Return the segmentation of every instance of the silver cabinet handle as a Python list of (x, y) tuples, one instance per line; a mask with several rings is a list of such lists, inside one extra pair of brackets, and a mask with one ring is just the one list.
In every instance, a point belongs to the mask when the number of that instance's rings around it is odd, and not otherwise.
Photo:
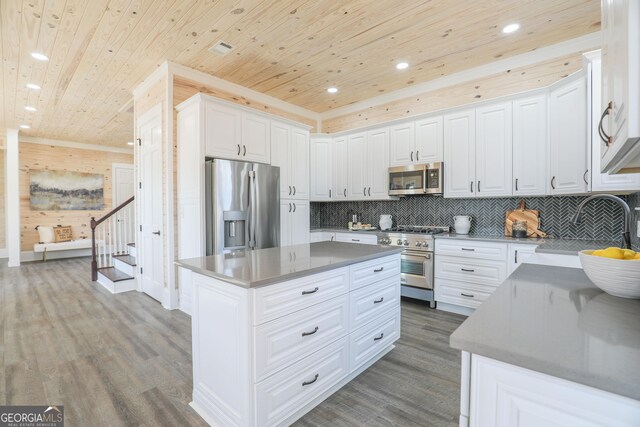
[(461, 268), (461, 271), (468, 272), (473, 272), (476, 270), (472, 269), (469, 269)]
[(371, 187), (369, 187), (368, 190), (368, 196), (371, 196)]
[(514, 261), (517, 265), (518, 261), (518, 250), (515, 250), (514, 259)]
[(363, 187), (363, 195), (366, 196), (366, 187)]
[(374, 300), (373, 303), (375, 304), (382, 303), (384, 299), (384, 297), (382, 297), (378, 300)]
[(420, 150), (416, 151), (416, 160), (419, 161), (419, 151)]
[(246, 156), (246, 150), (247, 152), (246, 148), (246, 145), (243, 145), (243, 156)]
[(302, 336), (309, 336), (315, 334), (319, 329), (320, 328), (316, 326), (313, 331), (309, 332), (302, 332)]
[(598, 129), (599, 135), (607, 148), (610, 144), (611, 144), (612, 140), (611, 136), (607, 135), (605, 131), (603, 126), (603, 122), (606, 116), (609, 115), (612, 108), (612, 102), (609, 102), (607, 106), (607, 107), (602, 114), (599, 122)]
[(478, 181), (477, 186), (477, 192), (480, 192), (481, 191), (480, 182), (481, 181)]
[(292, 212), (292, 205), (293, 204), (289, 203), (289, 212)]
[(161, 232), (159, 231), (154, 231), (156, 232), (152, 232), (152, 234), (160, 236)]
[(374, 271), (375, 273), (383, 271), (384, 267), (379, 267), (381, 268), (374, 269)]
[(472, 298), (475, 296), (473, 294), (469, 294), (461, 293), (461, 296)]
[(329, 189), (329, 198), (333, 197), (332, 196), (332, 191), (333, 190)]
[(475, 250), (476, 249), (468, 248), (461, 248), (462, 251), (467, 251), (474, 252)]
[(319, 287), (315, 287), (313, 290), (309, 291), (302, 291), (302, 295), (305, 295), (312, 294), (318, 291), (319, 289)]
[(297, 204), (293, 203), (293, 212), (296, 212), (296, 205)]
[(556, 190), (555, 189), (555, 184), (554, 186), (555, 180), (556, 177), (554, 175), (551, 180), (551, 185), (552, 189)]
[(515, 191), (518, 191), (518, 178), (516, 178), (515, 181)]
[(381, 333), (379, 337), (374, 337), (373, 339), (374, 341), (378, 341), (382, 339), (384, 337), (384, 333)]
[(293, 195), (297, 194), (296, 193), (296, 188), (294, 184), (293, 189)]
[(302, 386), (306, 386), (315, 383), (319, 377), (319, 374), (316, 374), (313, 380), (304, 382), (303, 381)]
[(470, 192), (472, 193), (474, 192), (473, 187), (474, 189), (474, 183), (475, 182), (471, 181), (470, 188)]
[(292, 193), (292, 187), (290, 186), (288, 186), (289, 190), (289, 193), (287, 194), (291, 195)]
[(343, 194), (344, 192), (344, 197), (347, 197), (347, 190), (345, 187)]
[(241, 149), (241, 148), (240, 144), (237, 144), (237, 146), (238, 150), (237, 155), (240, 155)]
[(413, 162), (413, 151), (411, 151), (410, 156), (411, 161)]
[(331, 237), (330, 241), (334, 241), (335, 237), (336, 236), (331, 236)]
[(350, 239), (354, 242), (358, 242), (361, 240), (357, 239), (352, 239), (354, 238)]
[(587, 169), (583, 175), (583, 179), (586, 185), (588, 185), (589, 184), (587, 180), (587, 175), (589, 171), (589, 169)]

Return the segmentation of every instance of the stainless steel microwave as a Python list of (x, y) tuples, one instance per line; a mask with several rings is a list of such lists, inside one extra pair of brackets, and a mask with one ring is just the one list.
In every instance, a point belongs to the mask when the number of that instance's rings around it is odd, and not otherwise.
[(434, 163), (403, 166), (389, 168), (389, 195), (397, 196), (414, 195), (434, 195), (443, 193), (443, 162), (434, 162)]

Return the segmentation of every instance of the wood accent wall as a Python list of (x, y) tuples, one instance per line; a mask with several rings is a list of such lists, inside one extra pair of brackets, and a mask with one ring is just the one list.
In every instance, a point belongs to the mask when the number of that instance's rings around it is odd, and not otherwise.
[(460, 84), (440, 89), (386, 104), (373, 107), (360, 111), (329, 119), (322, 122), (322, 132), (327, 133), (334, 133), (359, 128), (463, 105), (544, 87), (548, 86), (557, 81), (582, 68), (582, 53), (576, 53), (571, 55), (547, 61), (531, 66), (518, 68), (473, 81)]
[[(74, 239), (82, 237), (90, 238), (90, 218), (94, 216), (98, 218), (110, 211), (112, 204), (112, 163), (133, 163), (133, 155), (129, 154), (97, 151), (20, 142), (19, 147), (20, 171), (21, 251), (28, 251), (33, 250), (33, 245), (38, 242), (39, 236), (35, 226), (40, 225), (50, 226), (61, 225), (71, 225)], [(30, 172), (36, 169), (60, 170), (100, 174), (104, 174), (104, 201), (105, 209), (98, 211), (31, 211), (29, 194)]]
[(269, 113), (307, 125), (312, 126), (311, 132), (314, 132), (317, 124), (314, 120), (295, 114), (240, 96), (182, 78), (174, 77), (173, 96), (174, 107), (197, 93), (201, 93), (212, 96), (238, 104), (253, 108), (257, 110)]
[(5, 235), (6, 231), (5, 196), (5, 153), (1, 139), (0, 142), (0, 248), (6, 248), (6, 237)]

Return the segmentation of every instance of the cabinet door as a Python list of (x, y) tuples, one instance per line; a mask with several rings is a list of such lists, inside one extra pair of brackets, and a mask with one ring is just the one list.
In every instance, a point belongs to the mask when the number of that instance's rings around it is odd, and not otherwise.
[(366, 133), (359, 133), (348, 136), (348, 180), (348, 199), (353, 200), (360, 200), (366, 198), (367, 176), (367, 166), (366, 164), (368, 159), (367, 152)]
[(242, 115), (242, 159), (248, 161), (253, 161), (268, 164), (270, 163), (270, 120), (261, 116), (243, 112)]
[(511, 102), (503, 102), (476, 109), (476, 197), (499, 197), (512, 195), (512, 109)]
[(333, 186), (333, 144), (331, 138), (313, 138), (310, 143), (310, 159), (314, 159), (309, 163), (310, 179), (310, 201), (331, 201), (334, 193)]
[(445, 116), (443, 120), (444, 128), (444, 166), (445, 180), (444, 187), (445, 197), (475, 197), (475, 111), (471, 109)]
[(550, 92), (550, 107), (549, 122), (550, 130), (549, 153), (550, 177), (550, 194), (573, 194), (586, 193), (588, 184), (587, 177), (588, 170), (587, 161), (587, 149), (588, 145), (586, 119), (586, 80), (583, 76), (558, 86)]
[(547, 108), (546, 95), (538, 95), (513, 101), (513, 195), (546, 195), (547, 135)]
[(271, 125), (271, 165), (276, 166), (280, 168), (280, 198), (286, 198), (291, 197), (293, 190), (291, 185), (290, 156), (289, 144), (290, 134), (290, 126), (272, 120)]
[(389, 129), (390, 141), (389, 146), (390, 166), (402, 166), (414, 163), (416, 156), (414, 148), (415, 142), (415, 132), (414, 123), (406, 123), (399, 125), (393, 126)]
[(388, 198), (388, 179), (389, 175), (388, 171), (389, 165), (389, 135), (388, 128), (368, 132), (366, 152), (368, 158), (367, 167), (367, 198), (384, 199)]
[(290, 215), (291, 219), (290, 228), (290, 245), (304, 244), (309, 243), (310, 233), (310, 206), (308, 201), (298, 200), (292, 200), (292, 211)]
[(442, 116), (438, 116), (417, 121), (415, 125), (416, 136), (415, 140), (416, 158), (416, 163), (434, 163), (443, 161), (443, 120)]
[(538, 245), (528, 244), (508, 244), (508, 276), (520, 265), (524, 263), (530, 257), (535, 254), (535, 250)]
[(346, 137), (335, 138), (333, 142), (333, 188), (335, 193), (332, 198), (335, 200), (347, 200), (349, 196), (348, 187), (349, 189), (349, 168), (348, 141)]
[(310, 192), (309, 191), (309, 131), (293, 127), (292, 130), (290, 145), (291, 156), (290, 171), (290, 177), (293, 190), (292, 197), (297, 199), (308, 200)]
[(291, 230), (292, 226), (292, 216), (293, 206), (291, 200), (281, 200), (280, 205), (280, 246), (287, 246), (292, 245), (291, 239), (292, 237)]
[(205, 156), (231, 159), (238, 159), (241, 155), (242, 151), (241, 132), (241, 112), (235, 109), (222, 105), (210, 102), (205, 102)]

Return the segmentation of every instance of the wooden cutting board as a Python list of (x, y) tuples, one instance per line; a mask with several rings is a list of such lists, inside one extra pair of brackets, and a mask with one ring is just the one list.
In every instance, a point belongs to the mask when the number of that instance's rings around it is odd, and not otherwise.
[(539, 230), (539, 211), (526, 208), (525, 200), (521, 198), (518, 208), (514, 210), (506, 210), (505, 233), (506, 236), (512, 236), (512, 226), (514, 221), (527, 221), (527, 233), (528, 237), (534, 237), (536, 236), (545, 237), (547, 234)]

